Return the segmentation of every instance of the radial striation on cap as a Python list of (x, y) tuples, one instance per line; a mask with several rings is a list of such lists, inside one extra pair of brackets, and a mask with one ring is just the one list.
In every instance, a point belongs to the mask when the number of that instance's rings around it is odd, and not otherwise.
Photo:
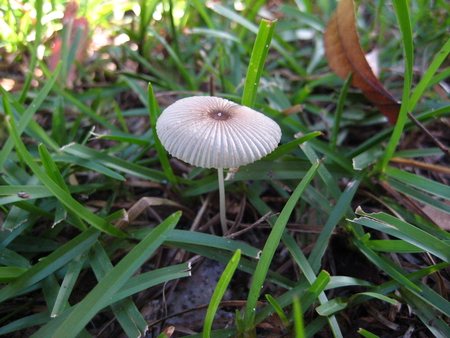
[(165, 109), (157, 121), (156, 128), (158, 136), (166, 150), (173, 156), (193, 165), (206, 168), (234, 168), (251, 163), (269, 154), (277, 147), (281, 137), (281, 130), (277, 123), (268, 117), (252, 109), (222, 98), (207, 96), (198, 96), (180, 99)]

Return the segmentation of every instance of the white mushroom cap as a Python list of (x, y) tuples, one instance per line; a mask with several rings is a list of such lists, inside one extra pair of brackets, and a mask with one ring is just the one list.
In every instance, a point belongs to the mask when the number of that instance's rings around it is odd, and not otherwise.
[(251, 163), (269, 154), (277, 147), (281, 137), (281, 130), (277, 123), (268, 117), (252, 109), (222, 98), (207, 96), (198, 96), (180, 99), (165, 109), (157, 121), (156, 128), (158, 136), (166, 150), (173, 156), (193, 165), (206, 168), (234, 168)]

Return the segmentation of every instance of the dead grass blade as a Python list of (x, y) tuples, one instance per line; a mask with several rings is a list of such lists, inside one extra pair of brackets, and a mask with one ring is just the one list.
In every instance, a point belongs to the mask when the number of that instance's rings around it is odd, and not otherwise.
[(128, 225), (148, 208), (152, 206), (157, 206), (164, 205), (174, 207), (178, 209), (183, 210), (186, 212), (191, 212), (185, 206), (164, 198), (152, 197), (144, 197), (140, 199), (125, 213), (123, 218), (117, 221), (115, 225), (119, 229), (125, 229)]

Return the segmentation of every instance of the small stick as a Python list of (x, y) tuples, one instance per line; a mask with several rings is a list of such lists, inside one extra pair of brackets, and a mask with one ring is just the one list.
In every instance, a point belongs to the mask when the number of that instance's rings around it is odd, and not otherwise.
[(450, 152), (448, 148), (438, 140), (435, 136), (431, 134), (429, 130), (422, 124), (409, 112), (408, 111), (408, 116), (411, 120), (416, 126), (430, 137), (433, 141), (446, 155), (450, 157)]

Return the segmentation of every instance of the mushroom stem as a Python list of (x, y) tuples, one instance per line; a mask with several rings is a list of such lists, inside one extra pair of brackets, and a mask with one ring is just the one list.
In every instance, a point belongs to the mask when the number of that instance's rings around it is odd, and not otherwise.
[(223, 235), (225, 235), (226, 234), (228, 230), (226, 220), (226, 212), (225, 193), (224, 176), (223, 172), (223, 168), (218, 168), (218, 174), (219, 194), (219, 200), (220, 214), (220, 218), (222, 229)]

